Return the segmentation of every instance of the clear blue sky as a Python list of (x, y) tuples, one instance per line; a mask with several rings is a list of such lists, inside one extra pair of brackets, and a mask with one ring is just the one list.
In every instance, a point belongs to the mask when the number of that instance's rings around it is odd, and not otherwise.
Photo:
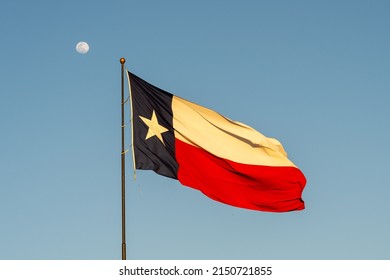
[[(384, 1), (123, 1), (40, 1), (15, 0), (0, 2), (0, 57), (0, 259), (121, 259), (120, 166), (120, 56), (127, 59), (127, 68), (156, 86), (217, 111), (235, 120), (248, 124), (266, 135), (280, 139), (293, 162), (304, 172), (308, 181), (303, 197), (306, 203), (306, 211), (280, 214), (251, 211), (220, 204), (189, 188), (181, 186), (177, 181), (159, 176), (151, 171), (139, 171), (134, 183), (130, 153), (127, 162), (127, 239), (129, 259), (390, 259), (390, 182), (390, 128), (390, 1)], [(83, 56), (74, 50), (79, 40), (90, 43), (90, 52)], [(130, 145), (130, 131), (125, 141)]]

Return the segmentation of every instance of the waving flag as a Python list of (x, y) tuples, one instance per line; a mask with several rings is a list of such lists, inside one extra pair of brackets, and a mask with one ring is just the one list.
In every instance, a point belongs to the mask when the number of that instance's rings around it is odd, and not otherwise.
[(306, 183), (305, 176), (288, 158), (280, 142), (275, 139), (266, 137), (249, 126), (229, 119), (214, 111), (191, 102), (153, 86), (128, 71), (128, 76), (131, 90), (133, 129), (133, 147), (136, 169), (152, 170), (161, 175), (176, 179), (183, 185), (196, 189), (214, 200), (234, 206), (248, 209), (273, 212), (284, 212), (304, 209), (304, 203), (301, 196)]

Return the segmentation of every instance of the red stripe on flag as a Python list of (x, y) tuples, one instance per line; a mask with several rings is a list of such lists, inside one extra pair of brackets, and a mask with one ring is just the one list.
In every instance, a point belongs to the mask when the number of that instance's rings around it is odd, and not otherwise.
[(184, 185), (197, 189), (209, 197), (217, 201), (237, 207), (263, 211), (276, 212), (284, 212), (304, 209), (304, 203), (301, 197), (306, 180), (303, 174), (298, 168), (292, 167), (278, 167), (251, 165), (243, 164), (216, 157), (205, 151), (176, 139), (175, 144), (176, 159), (179, 165), (178, 174), (178, 180)]

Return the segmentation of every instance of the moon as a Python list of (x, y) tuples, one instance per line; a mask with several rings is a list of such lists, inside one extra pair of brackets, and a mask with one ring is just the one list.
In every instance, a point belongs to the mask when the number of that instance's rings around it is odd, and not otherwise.
[(88, 53), (89, 49), (89, 45), (85, 42), (81, 42), (77, 43), (76, 47), (76, 51), (81, 54), (85, 54)]

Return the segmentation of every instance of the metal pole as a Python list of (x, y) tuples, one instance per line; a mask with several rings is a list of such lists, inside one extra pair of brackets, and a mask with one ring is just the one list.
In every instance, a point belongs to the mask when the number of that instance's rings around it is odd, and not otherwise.
[(121, 165), (121, 183), (122, 183), (121, 187), (122, 209), (122, 260), (126, 260), (126, 233), (125, 228), (126, 224), (125, 213), (125, 135), (124, 137), (125, 129), (125, 123), (124, 100), (124, 71), (125, 58), (120, 59), (122, 76), (121, 85), (121, 111), (122, 117), (121, 115), (122, 121), (121, 128), (122, 136), (121, 134), (122, 140)]

